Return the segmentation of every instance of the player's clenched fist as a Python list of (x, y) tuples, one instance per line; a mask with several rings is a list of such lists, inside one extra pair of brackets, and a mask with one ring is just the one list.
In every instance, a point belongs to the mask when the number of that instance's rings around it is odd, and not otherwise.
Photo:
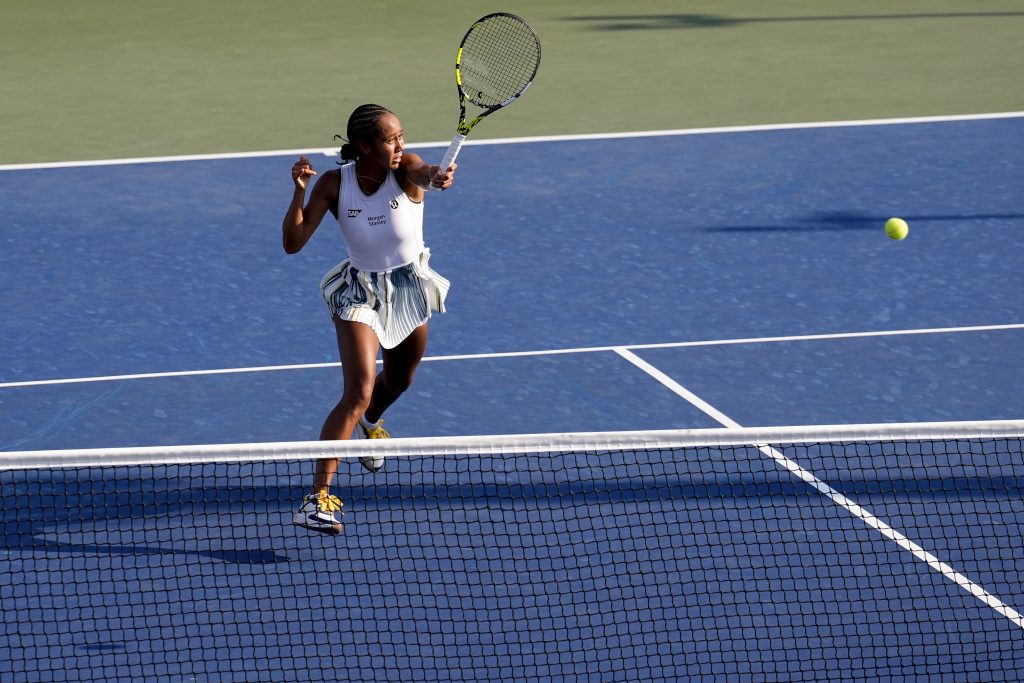
[(298, 189), (305, 190), (307, 186), (307, 179), (316, 175), (316, 173), (309, 161), (304, 156), (300, 156), (300, 158), (293, 166), (291, 172), (293, 181)]

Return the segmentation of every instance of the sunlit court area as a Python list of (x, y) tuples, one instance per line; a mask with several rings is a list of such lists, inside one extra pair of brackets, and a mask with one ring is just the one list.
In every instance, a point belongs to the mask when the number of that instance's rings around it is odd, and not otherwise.
[(701, 1), (444, 3), (34, 2), (15, 0), (0, 7), (0, 303), (0, 491), (0, 681), (1016, 681), (1024, 667), (1024, 193), (1024, 8), (1017, 0)]

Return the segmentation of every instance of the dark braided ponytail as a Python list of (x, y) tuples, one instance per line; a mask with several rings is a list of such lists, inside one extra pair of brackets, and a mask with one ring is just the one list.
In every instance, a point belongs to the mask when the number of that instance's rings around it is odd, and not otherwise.
[(372, 143), (378, 132), (377, 122), (379, 118), (387, 114), (394, 113), (382, 106), (374, 104), (363, 104), (356, 108), (349, 117), (346, 130), (347, 138), (340, 135), (335, 135), (335, 139), (339, 139), (343, 141), (340, 153), (342, 163), (358, 159), (359, 155), (357, 143), (361, 142)]

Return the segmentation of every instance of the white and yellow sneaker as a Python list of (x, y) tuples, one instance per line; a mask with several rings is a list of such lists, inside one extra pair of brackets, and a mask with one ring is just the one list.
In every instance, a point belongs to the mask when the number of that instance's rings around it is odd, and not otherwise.
[(310, 530), (336, 535), (340, 534), (342, 530), (342, 524), (336, 516), (335, 512), (343, 516), (343, 503), (338, 497), (323, 493), (314, 493), (304, 496), (301, 508), (292, 516), (294, 524)]
[[(376, 423), (370, 423), (361, 417), (358, 423), (359, 428), (365, 439), (386, 439), (391, 437), (389, 431), (383, 427), (383, 420), (380, 420)], [(384, 465), (384, 458), (381, 456), (365, 456), (360, 458), (360, 462), (365, 469), (372, 473), (380, 471)]]

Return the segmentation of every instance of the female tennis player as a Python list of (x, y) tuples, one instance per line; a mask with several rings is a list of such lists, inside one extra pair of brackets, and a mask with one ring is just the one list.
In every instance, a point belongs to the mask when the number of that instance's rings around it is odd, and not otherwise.
[[(322, 277), (321, 290), (334, 322), (343, 371), (344, 387), (341, 399), (327, 417), (320, 433), (320, 440), (348, 440), (357, 426), (366, 438), (389, 438), (380, 417), (410, 385), (427, 343), (427, 321), (435, 311), (443, 314), (449, 282), (428, 267), (430, 252), (424, 245), (422, 227), (424, 191), (429, 188), (444, 190), (451, 186), (456, 164), (442, 170), (405, 151), (402, 126), (396, 115), (380, 105), (366, 104), (354, 109), (347, 124), (347, 139), (341, 149), (342, 168), (325, 173), (316, 181), (308, 202), (303, 208), (308, 180), (317, 174), (305, 156), (292, 165), (293, 198), (282, 223), (284, 251), (295, 254), (305, 245), (329, 210), (337, 220), (348, 249), (348, 257)], [(339, 534), (342, 502), (328, 491), (339, 464), (335, 458), (317, 461), (313, 488), (293, 517), (294, 524), (323, 533)], [(383, 458), (361, 458), (362, 466), (374, 473), (384, 465)], [(382, 372), (376, 373), (377, 353), (382, 346)]]

